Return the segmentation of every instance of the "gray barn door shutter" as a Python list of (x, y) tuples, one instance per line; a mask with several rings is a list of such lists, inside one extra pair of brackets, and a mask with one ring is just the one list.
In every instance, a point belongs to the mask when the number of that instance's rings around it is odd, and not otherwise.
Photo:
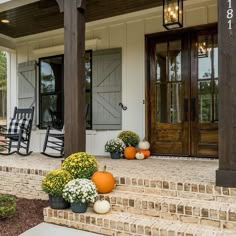
[(121, 91), (122, 87), (121, 85), (122, 81), (121, 58), (121, 49), (111, 49), (98, 51), (93, 52), (93, 65), (92, 69), (93, 73), (92, 82), (92, 111), (93, 129), (100, 130), (112, 130), (121, 129), (122, 125), (122, 110), (118, 103), (122, 102)]
[[(35, 107), (35, 112), (36, 110), (36, 65), (36, 61), (31, 61), (27, 62), (18, 64), (18, 107), (21, 108), (29, 108), (33, 106)], [(33, 125), (37, 124), (36, 123), (36, 114), (34, 114), (34, 120)]]

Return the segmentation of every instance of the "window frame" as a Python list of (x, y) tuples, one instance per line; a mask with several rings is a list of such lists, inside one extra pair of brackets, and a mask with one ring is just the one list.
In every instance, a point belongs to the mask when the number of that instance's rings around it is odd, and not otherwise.
[[(56, 96), (60, 94), (63, 98), (62, 111), (64, 115), (64, 68), (63, 66), (62, 68), (62, 74), (63, 86), (61, 90), (61, 93), (57, 92), (47, 92), (42, 93), (41, 90), (41, 61), (48, 59), (57, 57), (61, 57), (62, 59), (62, 65), (64, 65), (64, 55), (62, 54), (58, 54), (60, 55), (56, 55), (45, 57), (39, 58), (38, 64), (39, 66), (39, 84), (38, 88), (39, 96), (39, 123), (38, 128), (44, 130), (48, 128), (42, 126), (43, 121), (42, 118), (43, 118), (42, 109), (42, 101), (44, 96), (51, 96), (55, 95)], [(63, 124), (64, 122), (64, 116), (63, 117)]]
[[(43, 124), (42, 103), (43, 97), (47, 96), (51, 96), (56, 95), (56, 96), (61, 94), (62, 96), (63, 98), (62, 111), (64, 115), (64, 105), (65, 105), (64, 100), (64, 54), (57, 54), (59, 55), (55, 55), (46, 57), (42, 57), (38, 59), (39, 75), (39, 84), (38, 88), (39, 98), (39, 109), (38, 107), (39, 113), (39, 123), (38, 128), (42, 130), (48, 129), (42, 125)], [(63, 86), (61, 90), (61, 93), (59, 92), (41, 92), (41, 61), (52, 58), (56, 58), (54, 57), (61, 57), (62, 59), (62, 66), (63, 64), (62, 72), (63, 70), (62, 76), (63, 82)], [(91, 75), (90, 88), (90, 104), (88, 114), (90, 111), (90, 116), (91, 126), (87, 128), (86, 126), (86, 130), (92, 130), (93, 126), (92, 122), (93, 120), (92, 107), (92, 85), (93, 81), (92, 76), (93, 78), (92, 67), (92, 59), (93, 55), (92, 50), (87, 50), (86, 49), (85, 54), (88, 53), (90, 54), (90, 61), (89, 59), (91, 71), (90, 77)], [(87, 92), (88, 91), (85, 86), (85, 96)], [(64, 122), (64, 116), (63, 117), (63, 124)], [(86, 125), (87, 127), (87, 122)]]

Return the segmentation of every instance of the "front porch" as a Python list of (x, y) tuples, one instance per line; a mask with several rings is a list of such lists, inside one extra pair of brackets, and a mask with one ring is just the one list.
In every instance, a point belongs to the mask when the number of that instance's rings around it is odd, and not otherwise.
[[(112, 207), (112, 211), (105, 215), (101, 215), (95, 214), (91, 208), (84, 214), (76, 214), (71, 212), (71, 210), (54, 210), (47, 207), (44, 211), (44, 220), (47, 222), (98, 233), (105, 235), (188, 235), (194, 236), (201, 235), (209, 235), (230, 236), (235, 235), (236, 225), (236, 189), (219, 187), (215, 186), (215, 171), (218, 166), (218, 160), (207, 159), (187, 158), (159, 157), (152, 157), (143, 161), (136, 160), (130, 161), (125, 159), (113, 160), (108, 157), (96, 157), (99, 163), (100, 169), (107, 164), (107, 169), (115, 175), (117, 185), (114, 191), (108, 194), (99, 196), (108, 200)], [(32, 154), (31, 156), (25, 157), (14, 155), (7, 158), (1, 156), (0, 175), (0, 188), (2, 193), (8, 193), (13, 194), (19, 197), (30, 198), (47, 199), (48, 197), (41, 189), (41, 182), (42, 178), (48, 171), (60, 167), (61, 159), (55, 159), (43, 156), (39, 154)]]
[[(105, 164), (108, 171), (112, 172), (116, 179), (122, 182), (129, 182), (122, 179), (130, 179), (130, 185), (137, 185), (132, 181), (133, 179), (153, 180), (186, 183), (204, 184), (209, 185), (215, 185), (215, 172), (218, 167), (218, 160), (202, 158), (174, 157), (151, 157), (143, 161), (136, 160), (128, 161), (125, 159), (113, 160), (108, 157), (104, 157), (98, 156), (97, 159), (99, 163), (99, 169), (102, 169)], [(62, 158), (58, 158), (56, 159), (44, 156), (38, 153), (34, 153), (29, 156), (23, 157), (15, 154), (8, 157), (0, 156), (0, 172), (15, 172), (27, 174), (37, 174), (43, 176), (49, 171), (55, 169), (60, 168)]]

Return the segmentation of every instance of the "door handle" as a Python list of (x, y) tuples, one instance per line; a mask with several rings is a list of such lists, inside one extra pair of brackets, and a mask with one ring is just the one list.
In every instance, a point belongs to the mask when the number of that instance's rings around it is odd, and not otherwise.
[(127, 110), (127, 107), (123, 105), (124, 104), (120, 102), (119, 105), (119, 107), (120, 105), (123, 110)]
[(184, 121), (188, 121), (188, 98), (184, 98)]
[(195, 121), (196, 115), (196, 98), (192, 98), (191, 101), (191, 121)]

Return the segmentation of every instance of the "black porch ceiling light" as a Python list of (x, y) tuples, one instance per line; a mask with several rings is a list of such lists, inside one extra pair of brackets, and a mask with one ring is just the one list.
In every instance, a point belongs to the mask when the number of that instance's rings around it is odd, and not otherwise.
[(183, 0), (163, 0), (163, 26), (168, 30), (180, 28), (184, 27), (183, 26)]

